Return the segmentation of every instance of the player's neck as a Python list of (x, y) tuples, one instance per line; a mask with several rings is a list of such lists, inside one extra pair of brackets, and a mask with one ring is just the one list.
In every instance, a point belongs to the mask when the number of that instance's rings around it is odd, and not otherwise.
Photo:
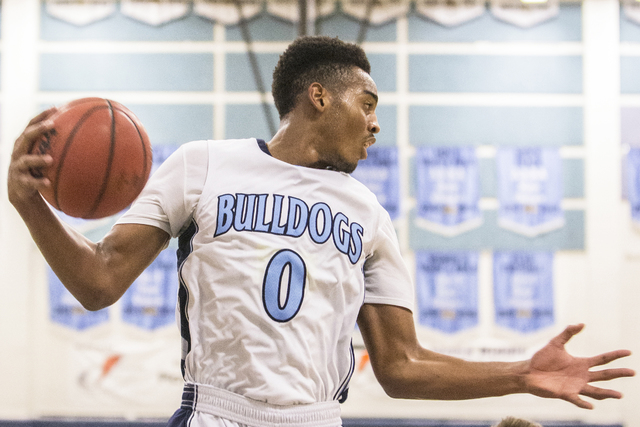
[(322, 142), (322, 134), (318, 132), (317, 127), (314, 122), (307, 120), (300, 120), (296, 115), (291, 115), (282, 119), (277, 133), (267, 144), (270, 152), (273, 157), (290, 164), (314, 168), (325, 168), (318, 163), (319, 157), (316, 147)]

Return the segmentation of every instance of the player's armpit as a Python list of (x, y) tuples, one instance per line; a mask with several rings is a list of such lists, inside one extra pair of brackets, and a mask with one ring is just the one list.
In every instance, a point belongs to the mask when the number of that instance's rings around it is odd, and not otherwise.
[(117, 224), (112, 229), (95, 247), (95, 261), (100, 273), (103, 285), (101, 296), (96, 308), (89, 309), (100, 309), (115, 303), (124, 293), (135, 279), (142, 273), (168, 244), (170, 237), (164, 230), (153, 226), (138, 224)]

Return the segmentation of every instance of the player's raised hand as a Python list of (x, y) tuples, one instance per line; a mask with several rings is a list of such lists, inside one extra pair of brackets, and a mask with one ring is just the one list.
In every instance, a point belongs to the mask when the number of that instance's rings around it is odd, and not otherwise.
[(569, 326), (534, 355), (530, 361), (529, 371), (525, 379), (529, 392), (540, 397), (559, 398), (572, 403), (579, 407), (587, 409), (593, 409), (593, 405), (580, 397), (581, 395), (600, 400), (611, 398), (621, 398), (622, 394), (615, 390), (597, 387), (590, 384), (593, 382), (611, 380), (617, 378), (634, 376), (635, 372), (631, 369), (623, 368), (607, 369), (596, 371), (590, 371), (592, 367), (604, 365), (623, 357), (629, 356), (631, 352), (627, 350), (618, 350), (591, 357), (574, 357), (565, 350), (565, 345), (570, 339), (584, 328), (583, 324)]
[(49, 185), (49, 180), (45, 178), (39, 178), (33, 175), (32, 171), (48, 167), (52, 163), (52, 159), (50, 155), (31, 154), (31, 151), (36, 141), (44, 135), (52, 126), (51, 120), (46, 120), (58, 110), (54, 107), (42, 112), (32, 119), (20, 136), (16, 139), (11, 158), (8, 171), (8, 196), (11, 203), (15, 205), (38, 195), (38, 190)]

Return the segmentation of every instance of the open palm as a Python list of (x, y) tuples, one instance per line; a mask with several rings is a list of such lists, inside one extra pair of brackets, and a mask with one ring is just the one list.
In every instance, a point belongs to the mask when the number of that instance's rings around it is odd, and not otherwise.
[(618, 350), (591, 357), (574, 357), (565, 350), (565, 345), (571, 338), (582, 330), (584, 324), (569, 326), (534, 355), (530, 361), (529, 372), (526, 379), (528, 388), (532, 394), (542, 397), (559, 398), (570, 402), (581, 408), (592, 409), (594, 405), (582, 399), (580, 395), (587, 396), (599, 400), (610, 398), (621, 398), (622, 394), (618, 391), (592, 386), (591, 382), (603, 381), (636, 375), (633, 370), (624, 368), (608, 369), (597, 371), (590, 371), (591, 367), (603, 365), (631, 354), (629, 350)]

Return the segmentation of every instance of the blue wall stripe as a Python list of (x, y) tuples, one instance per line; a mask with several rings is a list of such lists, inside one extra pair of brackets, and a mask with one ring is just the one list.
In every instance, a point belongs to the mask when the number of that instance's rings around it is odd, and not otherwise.
[(494, 93), (498, 92), (515, 93), (582, 93), (582, 56), (505, 56), (483, 55), (409, 55), (409, 89), (414, 92), (483, 92)]
[[(262, 13), (253, 18), (247, 23), (250, 36), (253, 41), (284, 41), (289, 42), (297, 37), (297, 27), (292, 23), (273, 16), (263, 11)], [(226, 39), (230, 41), (243, 41), (242, 31), (239, 25), (235, 25), (226, 27)]]
[(409, 41), (414, 42), (422, 41), (445, 42), (497, 41), (501, 42), (516, 41), (535, 41), (540, 42), (563, 41), (582, 41), (581, 4), (563, 4), (560, 8), (559, 16), (531, 28), (520, 28), (514, 25), (498, 20), (488, 10), (481, 16), (473, 20), (458, 26), (449, 27), (438, 24), (416, 13), (409, 17)]
[(415, 250), (434, 249), (451, 249), (478, 250), (489, 249), (514, 250), (518, 249), (527, 250), (583, 250), (585, 237), (585, 213), (580, 210), (569, 210), (565, 211), (566, 224), (563, 228), (532, 238), (517, 234), (497, 226), (497, 211), (493, 210), (483, 212), (484, 222), (480, 227), (453, 237), (447, 237), (430, 232), (415, 225), (415, 211), (411, 211), (409, 225), (410, 247)]
[(178, 145), (189, 141), (213, 138), (213, 105), (127, 105), (138, 117), (143, 124), (153, 144), (165, 144)]
[(371, 76), (375, 82), (379, 92), (392, 92), (396, 91), (396, 55), (392, 54), (385, 54), (369, 53), (367, 56), (371, 65)]
[(544, 146), (583, 145), (583, 112), (581, 107), (553, 107), (463, 106), (411, 106), (409, 111), (410, 121), (410, 141), (412, 145), (471, 145)]
[[(269, 141), (272, 137), (264, 114), (262, 105), (256, 104), (232, 104), (226, 106), (226, 120), (225, 139), (248, 138), (260, 138)], [(275, 126), (278, 127), (278, 115), (274, 105), (270, 105), (272, 112), (273, 119), (276, 120)]]
[(395, 105), (378, 105), (376, 112), (381, 131), (376, 136), (376, 146), (393, 146), (397, 145), (397, 109)]
[[(346, 15), (339, 11), (335, 13), (323, 18), (319, 19), (318, 24), (319, 34), (333, 37), (337, 37), (345, 41), (355, 42), (359, 34), (361, 26), (361, 21)], [(368, 42), (388, 42), (395, 41), (397, 37), (396, 32), (397, 25), (394, 19), (389, 22), (378, 25), (371, 25), (367, 27), (365, 41)]]
[[(246, 53), (230, 53), (226, 55), (225, 88), (228, 91), (256, 91), (257, 87), (248, 54)], [(256, 55), (265, 90), (270, 94), (272, 81), (272, 74), (280, 55), (276, 53), (260, 53)]]
[(213, 55), (197, 53), (149, 54), (78, 54), (71, 53), (56, 54), (44, 54), (40, 55), (40, 91), (81, 91), (104, 90), (141, 91), (211, 91), (213, 87)]
[(638, 77), (640, 74), (640, 57), (633, 57), (621, 56), (620, 60), (621, 74), (621, 94), (635, 94), (640, 93), (640, 80)]
[(620, 42), (640, 42), (640, 24), (630, 20), (630, 19), (625, 16), (623, 7), (621, 5), (620, 16)]

